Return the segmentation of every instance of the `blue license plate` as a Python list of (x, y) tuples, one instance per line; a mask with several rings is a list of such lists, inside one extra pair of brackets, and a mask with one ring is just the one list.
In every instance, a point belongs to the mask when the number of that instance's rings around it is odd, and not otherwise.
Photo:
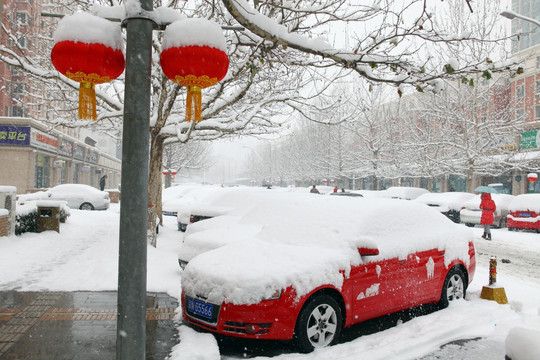
[(212, 304), (208, 304), (202, 301), (188, 297), (187, 311), (193, 313), (193, 314), (201, 316), (208, 319), (212, 319), (213, 310), (213, 306)]
[(531, 214), (527, 212), (520, 212), (519, 215), (521, 217), (531, 217)]

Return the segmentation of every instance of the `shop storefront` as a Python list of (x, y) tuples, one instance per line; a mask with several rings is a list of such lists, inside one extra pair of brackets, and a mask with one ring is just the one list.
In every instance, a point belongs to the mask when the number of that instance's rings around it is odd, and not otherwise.
[(30, 192), (66, 183), (80, 183), (98, 187), (99, 179), (102, 174), (108, 174), (108, 188), (116, 188), (120, 181), (121, 162), (120, 160), (76, 139), (70, 137), (55, 130), (49, 131), (40, 123), (31, 119), (17, 118), (0, 118), (0, 185), (7, 185), (16, 186), (18, 193)]

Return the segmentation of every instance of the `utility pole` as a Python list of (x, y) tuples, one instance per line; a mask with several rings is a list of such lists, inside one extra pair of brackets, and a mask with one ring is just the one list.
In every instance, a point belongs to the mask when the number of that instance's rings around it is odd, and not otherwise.
[(149, 134), (152, 36), (154, 23), (150, 18), (144, 15), (145, 11), (152, 11), (152, 0), (140, 0), (142, 10), (140, 14), (129, 14), (123, 22), (127, 34), (126, 53), (125, 96), (124, 106), (122, 167), (122, 200), (120, 212), (118, 293), (118, 304), (116, 360), (144, 360), (146, 353), (146, 298), (147, 242), (146, 231), (148, 212)]

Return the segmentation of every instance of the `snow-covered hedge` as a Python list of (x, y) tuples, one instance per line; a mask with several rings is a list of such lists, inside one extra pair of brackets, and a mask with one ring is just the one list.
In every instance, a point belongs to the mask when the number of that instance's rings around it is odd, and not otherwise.
[[(26, 201), (23, 206), (19, 204), (16, 209), (16, 217), (15, 234), (19, 235), (26, 232), (37, 232), (37, 213), (38, 201)], [(60, 222), (64, 223), (71, 214), (70, 209), (65, 202), (55, 202), (60, 204)], [(43, 201), (39, 203), (44, 207)]]

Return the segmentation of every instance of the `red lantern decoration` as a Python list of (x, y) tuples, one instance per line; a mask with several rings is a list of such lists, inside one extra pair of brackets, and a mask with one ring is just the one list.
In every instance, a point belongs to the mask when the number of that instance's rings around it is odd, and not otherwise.
[(225, 40), (219, 26), (211, 21), (202, 19), (188, 19), (175, 22), (170, 25), (165, 32), (163, 40), (163, 50), (160, 57), (161, 66), (165, 75), (174, 82), (187, 88), (186, 111), (186, 121), (191, 121), (193, 117), (195, 121), (201, 121), (202, 103), (201, 89), (214, 85), (225, 77), (228, 70), (229, 60), (225, 50)]
[(60, 73), (80, 84), (79, 91), (79, 119), (97, 119), (96, 107), (95, 85), (111, 81), (121, 75), (125, 66), (125, 58), (120, 46), (121, 40), (120, 27), (107, 20), (89, 14), (79, 13), (62, 19), (55, 35), (55, 44), (51, 53), (51, 59), (54, 66)]

